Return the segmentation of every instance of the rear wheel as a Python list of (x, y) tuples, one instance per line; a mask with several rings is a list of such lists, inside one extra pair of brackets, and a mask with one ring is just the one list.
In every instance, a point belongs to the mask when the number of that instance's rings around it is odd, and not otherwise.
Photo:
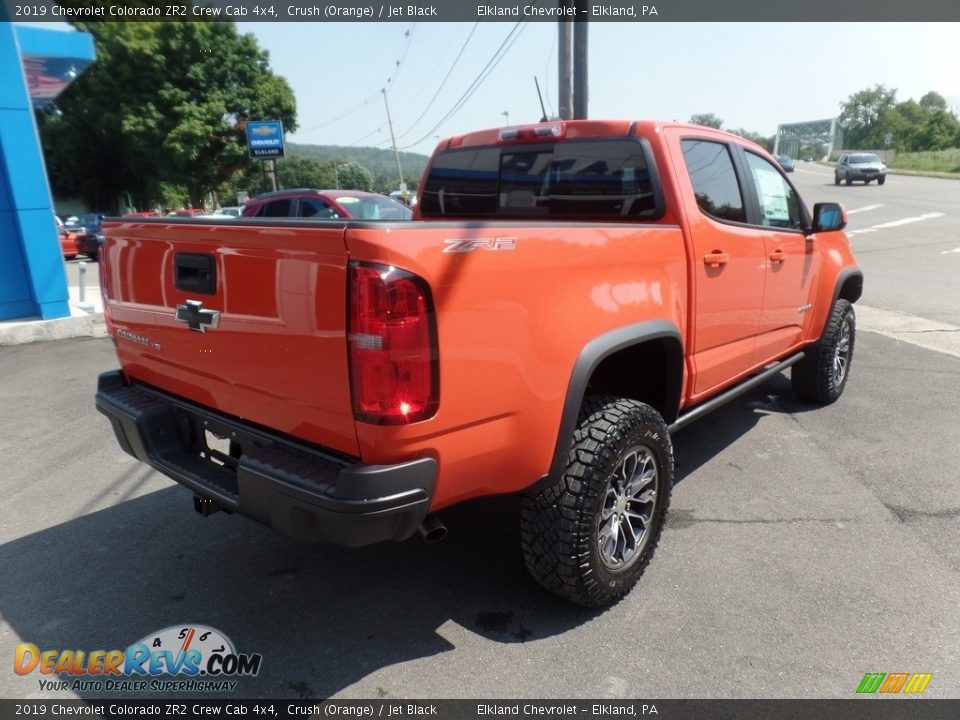
[(528, 570), (538, 582), (554, 593), (588, 607), (602, 607), (623, 597), (636, 583), (649, 562), (661, 534), (673, 481), (673, 452), (668, 429), (659, 414), (649, 406), (633, 400), (604, 396), (589, 397), (583, 405), (564, 474), (524, 498), (521, 523), (523, 552)]
[(837, 400), (843, 392), (848, 379), (854, 350), (856, 318), (852, 304), (844, 299), (838, 299), (832, 311), (820, 340), (806, 350), (804, 359), (792, 367), (791, 375), (792, 384), (796, 394), (800, 399), (821, 404), (828, 404)]

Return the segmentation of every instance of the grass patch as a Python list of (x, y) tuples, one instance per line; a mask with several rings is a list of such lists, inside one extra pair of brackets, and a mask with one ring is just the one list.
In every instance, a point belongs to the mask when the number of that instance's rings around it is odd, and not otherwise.
[(951, 173), (960, 174), (960, 148), (955, 148), (944, 150), (907, 153), (897, 153), (889, 167), (893, 169), (909, 170), (913, 171)]

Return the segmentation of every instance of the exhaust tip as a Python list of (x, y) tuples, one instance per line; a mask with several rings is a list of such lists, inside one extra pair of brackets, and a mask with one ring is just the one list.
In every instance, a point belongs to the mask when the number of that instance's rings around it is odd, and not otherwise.
[(447, 535), (448, 531), (446, 525), (435, 516), (431, 515), (424, 519), (423, 523), (419, 526), (418, 531), (421, 537), (428, 543), (434, 543), (443, 540)]

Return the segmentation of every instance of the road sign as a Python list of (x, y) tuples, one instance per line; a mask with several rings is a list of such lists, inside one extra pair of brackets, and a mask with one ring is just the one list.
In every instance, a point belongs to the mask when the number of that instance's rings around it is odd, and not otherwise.
[(281, 121), (256, 121), (246, 123), (246, 132), (250, 156), (257, 159), (270, 159), (284, 156), (283, 131)]

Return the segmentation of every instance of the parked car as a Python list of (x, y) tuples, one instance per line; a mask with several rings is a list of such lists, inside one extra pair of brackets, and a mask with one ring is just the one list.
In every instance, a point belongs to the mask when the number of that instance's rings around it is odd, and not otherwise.
[(103, 214), (97, 213), (85, 213), (77, 216), (71, 216), (64, 224), (67, 229), (73, 231), (78, 232), (91, 233), (95, 235), (100, 233)]
[(417, 197), (416, 192), (407, 191), (406, 193), (399, 190), (395, 190), (388, 195), (395, 200), (403, 203), (411, 207), (415, 207), (417, 202)]
[(206, 216), (205, 210), (197, 208), (180, 208), (167, 213), (167, 217), (191, 217)]
[(97, 260), (100, 248), (103, 242), (103, 236), (101, 230), (103, 215), (98, 213), (86, 213), (78, 216), (71, 216), (64, 224), (66, 229), (77, 234), (75, 239), (77, 250), (92, 260)]
[(160, 213), (154, 210), (149, 210), (145, 211), (134, 211), (128, 212), (123, 214), (123, 217), (160, 217)]
[(237, 218), (241, 216), (242, 211), (242, 207), (236, 206), (220, 207), (212, 213), (206, 216), (212, 218)]
[(55, 216), (60, 244), (62, 253), (65, 259), (73, 259), (78, 255), (77, 238), (80, 234), (66, 228), (63, 222), (59, 217)]
[(849, 186), (854, 181), (863, 181), (866, 185), (875, 179), (880, 186), (885, 183), (887, 167), (875, 153), (844, 153), (840, 157), (835, 168), (835, 184), (839, 185), (842, 179)]
[(242, 217), (291, 217), (321, 219), (409, 220), (412, 215), (411, 209), (402, 203), (379, 194), (355, 190), (329, 190), (300, 188), (270, 192), (248, 200), (243, 209)]

